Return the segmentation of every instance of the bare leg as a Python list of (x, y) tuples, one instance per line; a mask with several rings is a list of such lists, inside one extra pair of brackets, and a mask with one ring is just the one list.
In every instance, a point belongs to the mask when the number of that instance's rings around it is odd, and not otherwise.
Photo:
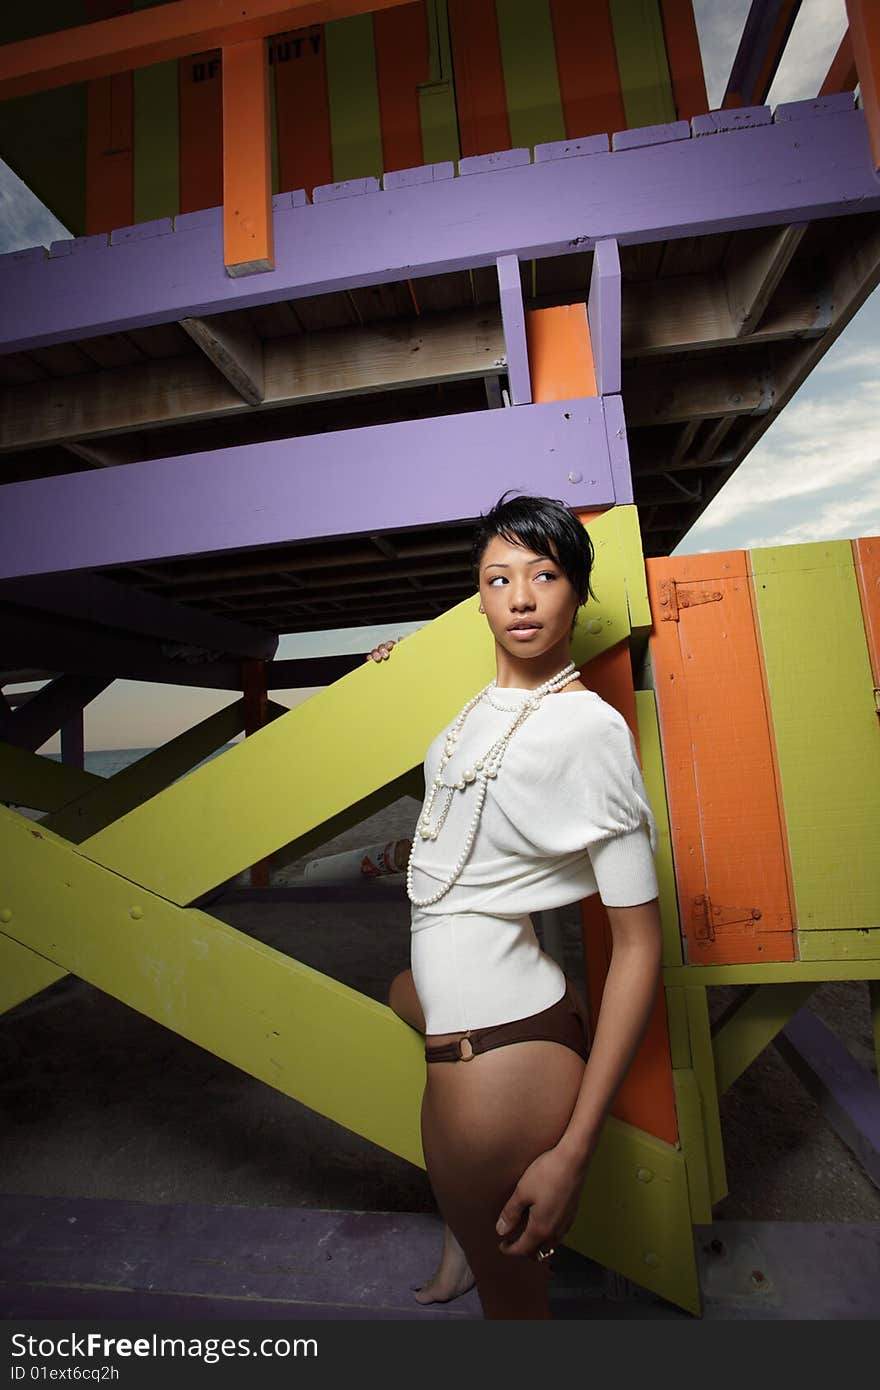
[(566, 1127), (579, 1092), (585, 1064), (573, 1050), (549, 1041), (528, 1041), (494, 1049), (466, 1063), (429, 1065), (421, 1117), (423, 1146), (432, 1186), (444, 1217), (457, 1238), (474, 1273), (486, 1319), (546, 1319), (551, 1317), (547, 1293), (549, 1269), (532, 1258), (502, 1253), (495, 1227), (497, 1217), (529, 1163), (556, 1143)]
[[(437, 1268), (427, 1282), (416, 1289), (415, 1296), (417, 1302), (424, 1305), (434, 1302), (445, 1302), (461, 1295), (473, 1287), (475, 1281), (466, 1256), (448, 1223), (445, 1227), (442, 1248)], [(424, 1035), (425, 1020), (414, 985), (411, 970), (405, 970), (394, 977), (389, 990), (389, 1006), (408, 1024)]]

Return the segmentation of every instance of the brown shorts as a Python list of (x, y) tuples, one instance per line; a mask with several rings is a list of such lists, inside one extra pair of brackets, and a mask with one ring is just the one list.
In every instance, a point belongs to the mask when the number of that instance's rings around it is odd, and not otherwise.
[(590, 1045), (589, 1036), (577, 1011), (572, 984), (568, 980), (565, 993), (557, 1003), (533, 1015), (502, 1024), (469, 1030), (460, 1039), (447, 1043), (425, 1047), (426, 1062), (465, 1061), (482, 1052), (517, 1042), (536, 1040), (547, 1040), (557, 1042), (571, 1048), (586, 1062), (589, 1055)]

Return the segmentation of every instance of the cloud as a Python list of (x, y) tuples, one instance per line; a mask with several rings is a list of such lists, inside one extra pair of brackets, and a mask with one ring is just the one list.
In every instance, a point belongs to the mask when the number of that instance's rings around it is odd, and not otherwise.
[(70, 238), (72, 234), (36, 196), (8, 165), (0, 159), (0, 255), (39, 245), (49, 246), (52, 241)]
[[(847, 25), (845, 0), (803, 0), (778, 70), (767, 99), (770, 105), (809, 98), (817, 94)], [(750, 0), (694, 0), (694, 9), (703, 59), (710, 109), (720, 106), (750, 7)]]

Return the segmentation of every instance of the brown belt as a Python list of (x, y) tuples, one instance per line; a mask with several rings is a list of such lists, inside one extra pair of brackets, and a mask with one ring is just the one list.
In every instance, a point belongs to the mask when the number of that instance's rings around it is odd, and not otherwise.
[(572, 1041), (580, 1045), (576, 1048), (586, 1060), (588, 1049), (579, 1015), (570, 1000), (571, 985), (568, 981), (565, 994), (553, 1005), (537, 1014), (502, 1024), (468, 1030), (461, 1038), (445, 1043), (425, 1047), (425, 1059), (429, 1062), (470, 1060), (476, 1055), (512, 1042), (538, 1040), (561, 1042), (559, 1026), (554, 1030), (542, 1025), (549, 1022), (547, 1015), (561, 1015), (571, 1022)]

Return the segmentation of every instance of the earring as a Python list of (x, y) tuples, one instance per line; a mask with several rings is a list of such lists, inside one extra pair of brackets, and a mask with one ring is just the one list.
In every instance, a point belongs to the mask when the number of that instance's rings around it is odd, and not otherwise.
[(485, 611), (481, 605), (478, 610), (480, 614), (483, 614)]

